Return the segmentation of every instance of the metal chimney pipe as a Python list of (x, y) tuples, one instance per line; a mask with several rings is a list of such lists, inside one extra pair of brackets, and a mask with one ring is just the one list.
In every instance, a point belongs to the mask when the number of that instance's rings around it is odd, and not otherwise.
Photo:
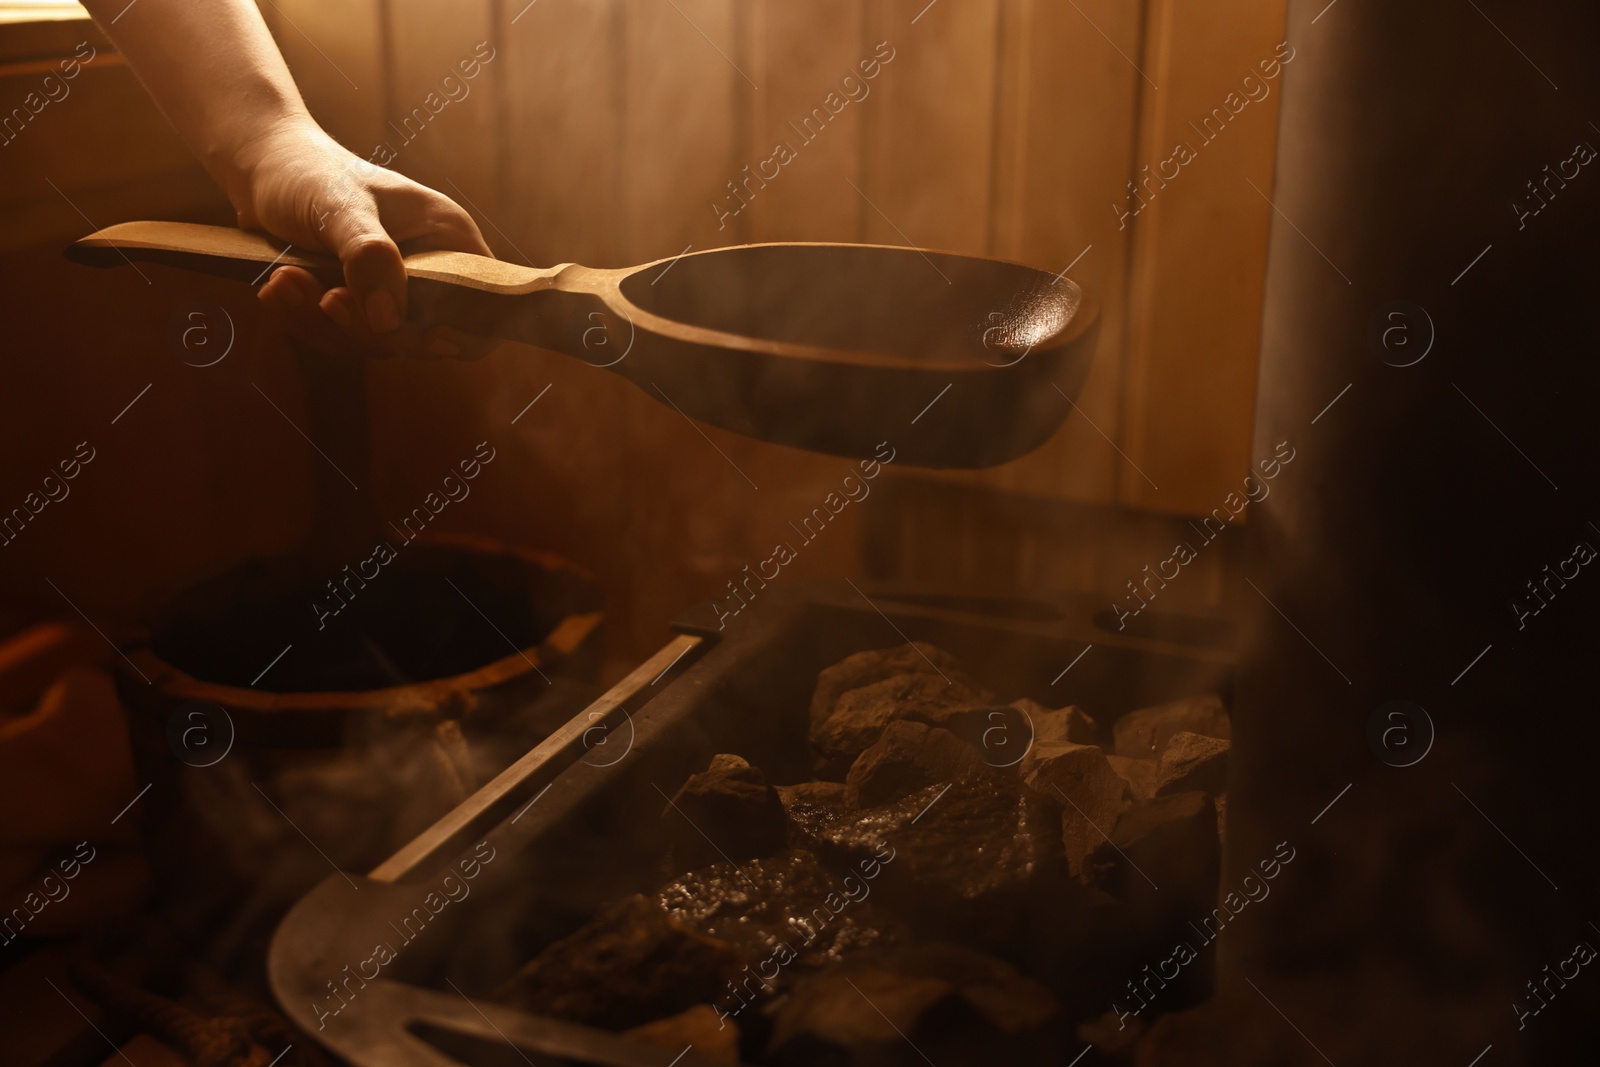
[(1502, 1064), (1571, 1062), (1600, 1015), (1600, 967), (1572, 962), (1600, 940), (1600, 807), (1592, 785), (1600, 738), (1595, 659), (1600, 649), (1600, 409), (1600, 249), (1599, 8), (1571, 0), (1522, 7), (1500, 0), (1293, 0), (1287, 34), (1298, 55), (1285, 77), (1258, 399), (1256, 453), (1289, 441), (1298, 456), (1268, 500), (1251, 510), (1247, 596), (1260, 608), (1238, 688), (1224, 891), (1236, 886), (1287, 841), (1298, 857), (1220, 940), (1220, 997), (1244, 1020), (1231, 1062), (1254, 1062), (1244, 1030), (1309, 1062), (1460, 1063)]

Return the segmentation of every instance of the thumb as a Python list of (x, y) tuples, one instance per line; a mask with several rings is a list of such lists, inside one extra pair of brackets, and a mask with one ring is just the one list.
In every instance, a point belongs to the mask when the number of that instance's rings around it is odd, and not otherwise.
[(375, 203), (370, 196), (350, 204), (326, 220), (324, 240), (341, 261), (346, 282), (357, 305), (373, 333), (385, 333), (396, 329), (404, 319), (406, 310), (406, 273), (399, 249), (383, 228)]

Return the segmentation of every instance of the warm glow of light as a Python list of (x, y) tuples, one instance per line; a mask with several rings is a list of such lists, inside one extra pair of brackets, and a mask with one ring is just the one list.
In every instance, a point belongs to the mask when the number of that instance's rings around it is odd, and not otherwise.
[(75, 0), (0, 0), (0, 22), (22, 22), (89, 18), (88, 12)]

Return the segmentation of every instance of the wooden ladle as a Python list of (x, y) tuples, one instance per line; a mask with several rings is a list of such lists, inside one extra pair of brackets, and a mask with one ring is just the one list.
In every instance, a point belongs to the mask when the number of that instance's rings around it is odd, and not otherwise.
[[(571, 355), (623, 376), (660, 401), (713, 425), (765, 440), (835, 455), (865, 458), (886, 440), (895, 450), (897, 464), (977, 469), (1029, 453), (1050, 437), (1068, 415), (1090, 364), (1098, 319), (1097, 301), (1063, 276), (1002, 261), (905, 247), (816, 243), (771, 243), (712, 249), (623, 269), (594, 269), (571, 263), (539, 270), (465, 253), (432, 251), (407, 256), (409, 320), (419, 326), (445, 325), (467, 334), (518, 342)], [(133, 221), (101, 230), (71, 245), (69, 257), (103, 267), (137, 259), (253, 282), (264, 279), (268, 265), (297, 264), (331, 285), (343, 280), (339, 262), (247, 231), (193, 224)]]

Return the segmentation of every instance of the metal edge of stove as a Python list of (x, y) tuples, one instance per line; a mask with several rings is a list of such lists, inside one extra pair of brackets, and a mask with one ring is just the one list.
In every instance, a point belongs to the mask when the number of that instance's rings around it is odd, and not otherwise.
[(697, 634), (680, 634), (590, 705), (584, 709), (367, 875), (376, 882), (393, 883), (419, 869), (430, 856), (435, 856), (562, 754), (583, 741), (584, 736), (634, 697), (657, 681), (708, 639)]
[[(685, 659), (716, 642), (704, 633), (681, 633), (599, 698), (367, 875), (333, 874), (304, 896), (282, 919), (268, 948), (268, 981), (281, 1009), (297, 1027), (352, 1064), (375, 1067), (463, 1067), (461, 1063), (409, 1031), (413, 1025), (432, 1025), (486, 1041), (500, 1041), (544, 1055), (619, 1067), (663, 1067), (659, 1048), (586, 1027), (387, 978), (369, 977), (360, 964), (365, 943), (350, 936), (352, 910), (374, 906), (356, 904), (352, 892), (388, 899), (417, 893), (403, 882), (498, 814), (500, 827), (514, 825), (551, 787), (584, 743), (585, 735), (633, 698), (655, 685)], [(521, 801), (544, 776), (553, 778), (518, 813), (507, 818), (502, 812), (513, 801)], [(703, 1067), (708, 1062), (692, 1054), (681, 1059), (682, 1067)], [(315, 1000), (336, 998), (339, 1009), (319, 1011)], [(336, 1019), (358, 1003), (361, 1008), (347, 1019)]]
[[(688, 702), (687, 690), (713, 682), (736, 659), (741, 646), (755, 643), (750, 627), (720, 633), (709, 605), (701, 605), (673, 624), (681, 632), (605, 694), (363, 878), (337, 872), (304, 896), (281, 921), (269, 948), (267, 977), (281, 1008), (297, 1026), (357, 1067), (464, 1067), (462, 1063), (410, 1031), (418, 1024), (539, 1054), (602, 1067), (703, 1067), (710, 1063), (687, 1048), (676, 1059), (662, 1048), (605, 1031), (470, 998), (360, 971), (353, 989), (350, 961), (360, 958), (362, 942), (350, 933), (360, 915), (374, 911), (371, 899), (416, 897), (415, 878), (454, 846), (464, 855), (474, 837), (504, 847), (531, 840), (589, 794), (570, 780), (587, 733), (676, 670), (673, 680), (651, 695), (630, 721), (641, 736), (671, 730)], [(890, 614), (956, 623), (980, 621), (1030, 636), (1071, 640), (1206, 662), (1230, 674), (1236, 658), (1224, 649), (1115, 633), (1095, 624), (1097, 601), (1087, 597), (978, 598), (930, 593), (927, 586), (868, 585), (872, 597), (852, 583), (818, 582), (772, 593), (762, 608), (773, 628), (798, 611), (819, 606), (874, 611), (899, 632)], [(358, 1003), (363, 1007), (329, 1029), (326, 1021)], [(522, 828), (514, 825), (548, 794), (553, 794)], [(334, 1012), (317, 1011), (315, 997), (341, 1006)], [(351, 892), (365, 892), (361, 904)]]

